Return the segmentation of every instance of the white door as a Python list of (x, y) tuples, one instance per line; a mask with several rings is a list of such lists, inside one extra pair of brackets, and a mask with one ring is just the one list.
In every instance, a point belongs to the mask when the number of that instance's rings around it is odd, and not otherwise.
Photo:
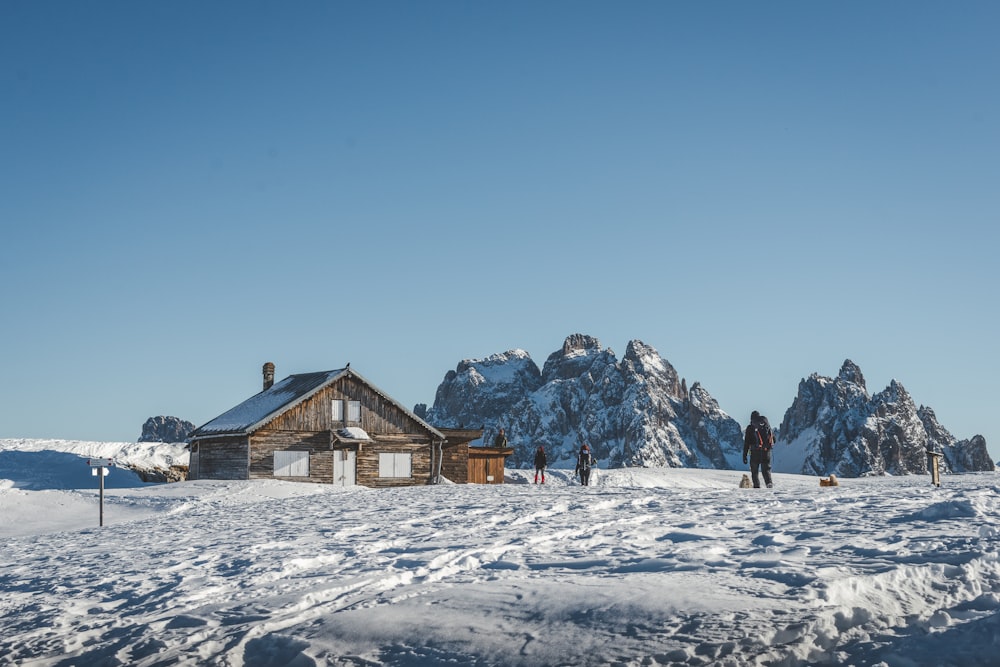
[(356, 452), (352, 450), (335, 450), (333, 453), (333, 484), (339, 486), (352, 486), (356, 484)]

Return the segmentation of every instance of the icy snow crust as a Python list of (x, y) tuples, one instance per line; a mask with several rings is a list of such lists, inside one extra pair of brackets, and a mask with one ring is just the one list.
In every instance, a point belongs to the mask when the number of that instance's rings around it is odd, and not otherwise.
[[(49, 471), (47, 489), (0, 481), (0, 529), (5, 551), (0, 567), (0, 665), (609, 665), (994, 665), (1000, 631), (1000, 487), (995, 473), (951, 475), (936, 489), (926, 476), (844, 479), (837, 488), (819, 488), (815, 478), (778, 473), (774, 490), (738, 490), (739, 471), (678, 469), (596, 470), (593, 487), (578, 487), (567, 470), (549, 470), (545, 486), (529, 484), (534, 471), (508, 470), (505, 486), (450, 485), (381, 490), (271, 481), (237, 482), (205, 481), (111, 489), (106, 500), (106, 526), (97, 529), (96, 489), (61, 489), (59, 470)], [(46, 466), (85, 466), (77, 452), (56, 452), (57, 443), (0, 440), (0, 453), (40, 459), (17, 473), (23, 477)], [(66, 445), (91, 452), (99, 442)]]

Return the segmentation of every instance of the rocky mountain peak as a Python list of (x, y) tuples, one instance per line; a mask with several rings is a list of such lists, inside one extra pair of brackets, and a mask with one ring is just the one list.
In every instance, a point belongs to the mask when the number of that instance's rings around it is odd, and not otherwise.
[(930, 423), (937, 424), (937, 419), (935, 411), (931, 408), (927, 406), (920, 405), (918, 409), (918, 413), (923, 421), (926, 423)]
[(428, 420), (440, 419), (439, 426), (475, 428), (487, 423), (483, 416), (494, 410), (506, 411), (511, 409), (523, 398), (525, 391), (532, 391), (541, 384), (541, 372), (528, 353), (522, 350), (516, 349), (479, 359), (462, 360), (454, 370), (448, 372), (437, 390), (433, 407), (429, 410), (424, 406), (417, 406), (415, 413)]
[(601, 351), (602, 347), (598, 339), (588, 335), (577, 333), (569, 336), (565, 339), (562, 348), (563, 355), (567, 356), (575, 352), (582, 352), (593, 351), (597, 352)]
[(640, 367), (650, 368), (656, 372), (673, 371), (673, 367), (661, 357), (655, 348), (636, 339), (628, 342), (623, 361), (628, 362)]
[(196, 427), (193, 423), (171, 416), (158, 416), (148, 418), (144, 424), (138, 442), (154, 442), (175, 443), (186, 442), (189, 435)]
[(921, 405), (917, 411), (918, 417), (922, 423), (927, 434), (927, 448), (934, 452), (942, 454), (944, 460), (943, 467), (945, 471), (959, 472), (988, 471), (996, 469), (994, 462), (990, 458), (985, 439), (980, 435), (976, 435), (967, 440), (958, 440), (938, 422), (935, 412), (931, 408)]
[(855, 384), (866, 390), (865, 380), (859, 366), (849, 359), (846, 359), (843, 364), (838, 375), (838, 379), (844, 382)]
[(592, 379), (596, 375), (602, 375), (607, 367), (616, 364), (614, 353), (611, 349), (604, 350), (598, 339), (582, 334), (573, 334), (565, 339), (561, 350), (552, 353), (546, 360), (541, 373), (543, 382), (574, 378), (589, 374)]
[(647, 382), (652, 382), (669, 395), (678, 399), (685, 399), (688, 394), (685, 383), (679, 376), (674, 367), (658, 353), (656, 349), (638, 340), (632, 340), (627, 345), (625, 355), (621, 363), (623, 372), (631, 376), (642, 379)]
[(782, 472), (824, 475), (831, 473), (846, 477), (887, 474), (927, 473), (927, 448), (944, 453), (944, 471), (993, 469), (985, 451), (977, 451), (978, 444), (967, 441), (958, 442), (937, 421), (933, 412), (927, 408), (917, 408), (909, 393), (899, 381), (894, 380), (881, 392), (868, 397), (860, 367), (849, 360), (844, 363), (836, 381), (814, 374), (799, 383), (799, 392), (784, 417), (775, 451), (776, 469)]
[(575, 333), (565, 339), (561, 349), (548, 356), (541, 373), (523, 371), (531, 359), (510, 354), (463, 361), (441, 382), (432, 408), (419, 407), (428, 422), (437, 426), (484, 425), (486, 442), (503, 425), (515, 454), (507, 462), (514, 467), (530, 466), (535, 448), (544, 444), (552, 465), (570, 465), (581, 442), (589, 442), (602, 467), (630, 465), (651, 466), (730, 467), (740, 459), (742, 442), (739, 424), (726, 415), (707, 391), (696, 383), (689, 394), (673, 367), (654, 348), (637, 340), (629, 342), (624, 360), (619, 361), (612, 350), (603, 348), (597, 338)]
[(917, 409), (913, 402), (911, 396), (902, 384), (894, 378), (887, 387), (880, 393), (882, 400), (889, 402), (904, 402), (913, 405), (913, 411), (915, 414)]

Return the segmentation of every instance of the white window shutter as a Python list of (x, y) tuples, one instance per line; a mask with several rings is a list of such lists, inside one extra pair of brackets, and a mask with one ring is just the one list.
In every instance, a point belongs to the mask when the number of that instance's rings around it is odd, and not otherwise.
[(408, 453), (379, 453), (379, 478), (408, 478), (412, 477), (412, 454)]
[(278, 477), (309, 476), (309, 451), (298, 451), (282, 450), (274, 452), (274, 476)]
[(408, 478), (411, 477), (412, 457), (410, 453), (396, 454), (396, 463), (395, 468), (396, 477)]
[(394, 477), (394, 455), (390, 453), (379, 453), (379, 477), (383, 478), (388, 477)]

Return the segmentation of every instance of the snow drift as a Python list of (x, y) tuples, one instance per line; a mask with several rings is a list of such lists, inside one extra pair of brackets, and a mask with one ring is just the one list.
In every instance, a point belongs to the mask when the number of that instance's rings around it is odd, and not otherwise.
[[(1000, 626), (1000, 492), (994, 472), (950, 476), (936, 489), (926, 476), (843, 479), (839, 488), (820, 488), (815, 477), (777, 474), (775, 490), (739, 490), (739, 471), (636, 468), (598, 471), (591, 487), (579, 487), (567, 470), (551, 470), (546, 485), (528, 484), (528, 471), (508, 470), (505, 486), (454, 485), (377, 490), (270, 481), (143, 484), (108, 490), (105, 528), (97, 529), (96, 490), (69, 485), (69, 468), (86, 467), (76, 450), (52, 459), (53, 443), (0, 442), (0, 452), (40, 458), (15, 472), (19, 481), (0, 481), (0, 529), (6, 554), (0, 567), (0, 665), (445, 665), (803, 665), (828, 664), (934, 666), (996, 664)], [(129, 474), (116, 468), (109, 479)]]

